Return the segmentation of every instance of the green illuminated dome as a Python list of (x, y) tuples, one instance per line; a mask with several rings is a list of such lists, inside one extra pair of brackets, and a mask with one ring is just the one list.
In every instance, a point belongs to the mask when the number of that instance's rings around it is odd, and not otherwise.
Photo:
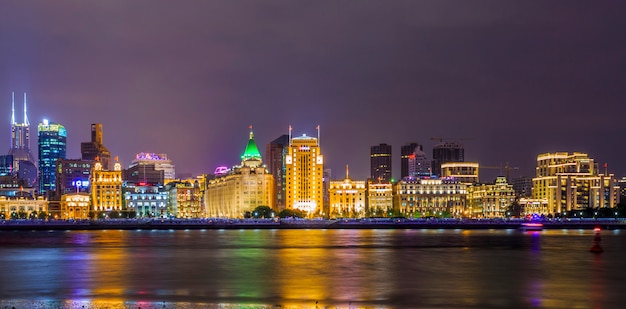
[(254, 140), (254, 136), (252, 131), (251, 130), (249, 140), (244, 152), (241, 157), (242, 160), (261, 160), (261, 155)]

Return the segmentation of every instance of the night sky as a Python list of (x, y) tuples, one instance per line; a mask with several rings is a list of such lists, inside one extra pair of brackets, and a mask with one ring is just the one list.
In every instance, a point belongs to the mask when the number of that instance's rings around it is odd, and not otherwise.
[[(248, 137), (248, 126), (252, 124), (259, 149), (293, 127), (293, 135), (316, 135), (315, 126), (320, 125), (322, 151), (335, 179), (342, 178), (347, 163), (353, 178), (363, 179), (369, 176), (369, 148), (383, 142), (394, 146), (394, 178), (399, 176), (400, 145), (411, 142), (422, 143), (430, 158), (435, 137), (464, 137), (466, 160), (494, 166), (507, 162), (519, 168), (511, 176), (533, 176), (537, 153), (585, 151), (619, 177), (626, 175), (624, 113), (626, 109), (626, 1), (159, 1), (42, 1), (4, 0), (0, 2), (0, 106), (4, 111), (0, 140), (9, 150), (11, 91), (16, 91), (17, 119), (21, 120), (22, 93), (27, 91), (32, 135), (36, 136), (36, 126), (44, 117), (64, 125), (68, 131), (68, 158), (80, 158), (80, 143), (90, 139), (90, 123), (103, 123), (104, 144), (127, 167), (138, 151), (167, 153), (179, 172), (197, 174), (211, 172), (219, 165), (238, 165)], [(481, 170), (482, 181), (491, 181), (498, 170)], [(30, 141), (35, 157), (37, 139)]]

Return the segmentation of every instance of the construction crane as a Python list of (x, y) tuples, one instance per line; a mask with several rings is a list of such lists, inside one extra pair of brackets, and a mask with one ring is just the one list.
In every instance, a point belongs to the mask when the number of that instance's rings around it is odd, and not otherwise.
[(509, 166), (509, 162), (506, 162), (504, 166), (500, 165), (501, 166), (487, 166), (479, 165), (479, 168), (492, 169), (498, 169), (502, 175), (503, 168), (505, 172), (505, 176), (507, 180), (508, 183), (510, 179), (510, 170), (519, 170), (519, 167), (513, 167)]

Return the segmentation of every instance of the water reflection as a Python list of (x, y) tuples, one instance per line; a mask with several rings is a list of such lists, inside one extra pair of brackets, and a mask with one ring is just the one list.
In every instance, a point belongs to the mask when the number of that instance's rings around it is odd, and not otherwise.
[(315, 306), (404, 308), (408, 307), (521, 308), (619, 308), (626, 299), (620, 288), (625, 281), (626, 233), (606, 232), (601, 242), (606, 252), (599, 256), (587, 252), (593, 241), (593, 231), (551, 231), (531, 232), (488, 230), (216, 230), (191, 231), (96, 231), (0, 233), (2, 252), (0, 256), (0, 297), (2, 306), (19, 304), (15, 308), (32, 307), (34, 300), (41, 307), (81, 308), (85, 302), (111, 308), (163, 306), (182, 307), (200, 304), (204, 306), (273, 305), (314, 308)]

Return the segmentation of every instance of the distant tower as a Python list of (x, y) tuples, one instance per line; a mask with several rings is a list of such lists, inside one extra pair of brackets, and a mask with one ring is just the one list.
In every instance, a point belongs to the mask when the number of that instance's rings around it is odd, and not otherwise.
[[(290, 138), (290, 145), (285, 159), (286, 169), (286, 202), (287, 209), (298, 209), (312, 216), (324, 215), (323, 190), (323, 172), (324, 174), (323, 156), (320, 151), (319, 138), (311, 137), (305, 134), (299, 137)], [(290, 137), (291, 135), (291, 126), (290, 128)]]
[(387, 144), (383, 144), (372, 146), (371, 145), (370, 158), (371, 171), (370, 175), (371, 179), (376, 180), (385, 181), (387, 182), (391, 180), (392, 176), (392, 146)]
[(39, 188), (40, 192), (44, 193), (49, 190), (54, 191), (56, 187), (56, 165), (57, 159), (66, 159), (66, 138), (67, 134), (64, 126), (56, 123), (49, 123), (47, 119), (44, 119), (43, 122), (38, 124), (38, 140), (39, 174), (40, 172)]
[(401, 179), (405, 177), (410, 176), (409, 169), (409, 159), (413, 156), (415, 155), (416, 151), (423, 151), (423, 146), (417, 143), (412, 143), (404, 145), (401, 148)]
[(24, 110), (23, 123), (17, 123), (15, 119), (15, 106), (14, 93), (12, 93), (12, 105), (11, 128), (11, 147), (9, 151), (9, 155), (13, 156), (13, 173), (18, 175), (18, 177), (27, 181), (28, 185), (34, 186), (37, 180), (37, 169), (30, 148), (30, 126), (27, 115), (26, 93), (24, 93)]
[(274, 196), (275, 205), (270, 205), (275, 211), (279, 212), (285, 209), (286, 202), (285, 179), (286, 172), (285, 157), (288, 153), (289, 141), (289, 135), (282, 135), (266, 145), (265, 157), (268, 170), (274, 176), (274, 190), (275, 198)]
[(102, 130), (102, 124), (91, 124), (91, 141), (81, 143), (81, 150), (82, 160), (87, 160), (94, 161), (97, 157), (104, 170), (109, 170), (110, 168), (111, 155), (107, 148), (103, 145)]
[(432, 166), (433, 174), (440, 176), (442, 175), (441, 170), (441, 164), (451, 162), (464, 162), (464, 148), (463, 144), (455, 142), (443, 142), (433, 147), (433, 162)]

